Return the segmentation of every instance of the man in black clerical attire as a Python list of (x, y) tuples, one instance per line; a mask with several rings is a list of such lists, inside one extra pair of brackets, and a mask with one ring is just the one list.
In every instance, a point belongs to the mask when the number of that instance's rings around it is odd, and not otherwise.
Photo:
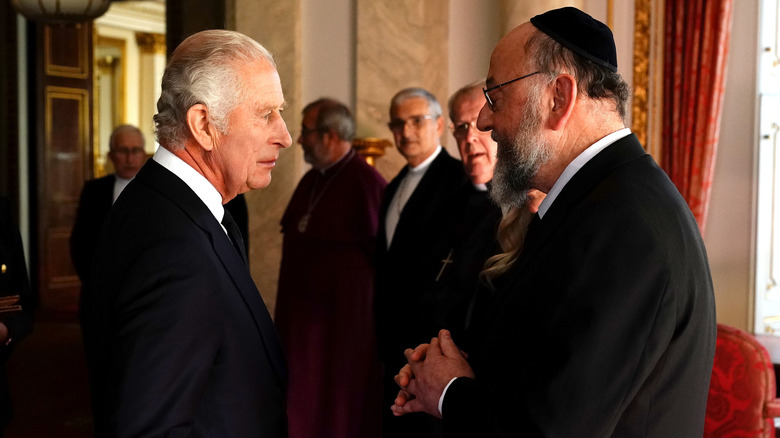
[(345, 105), (330, 99), (320, 99), (304, 107), (298, 143), (302, 146), (304, 157), (312, 166), (298, 185), (281, 221), (284, 236), (275, 321), (289, 363), (288, 412), (290, 438), (360, 438), (380, 435), (380, 365), (377, 356), (373, 309), (374, 281), (374, 258), (380, 203), (386, 183), (383, 177), (352, 148), (355, 126), (351, 113)]
[(458, 193), (467, 181), (460, 162), (448, 154), (438, 143), (445, 128), (440, 104), (432, 94), (422, 88), (408, 88), (397, 93), (391, 101), (389, 127), (392, 132), (396, 146), (408, 163), (387, 187), (383, 200), (379, 223), (376, 280), (376, 318), (380, 358), (385, 366), (384, 380), (383, 426), (385, 438), (397, 436), (430, 436), (429, 428), (437, 429), (436, 422), (420, 414), (401, 419), (393, 417), (390, 410), (397, 390), (393, 377), (405, 360), (403, 354), (404, 348), (429, 340), (439, 329), (436, 323), (438, 309), (426, 295), (436, 292), (435, 283), (442, 267), (441, 246), (448, 243), (460, 209)]
[(516, 28), (499, 42), (491, 57), (484, 105), (478, 120), (478, 128), (491, 131), (498, 144), (498, 159), (490, 193), (503, 207), (521, 206), (530, 187), (547, 193), (529, 227), (521, 254), (505, 274), (495, 279), (496, 291), (479, 299), (469, 328), (480, 335), (464, 357), (445, 329), (429, 343), (406, 352), (409, 362), (397, 379), (403, 389), (392, 409), (398, 415), (422, 411), (443, 419), (446, 436), (609, 437), (702, 437), (716, 338), (715, 302), (706, 251), (692, 212), (679, 192), (623, 122), (629, 88), (618, 73), (615, 45), (609, 28), (576, 8), (568, 7), (547, 12)]
[(439, 328), (445, 328), (451, 331), (454, 338), (459, 339), (465, 327), (467, 310), (480, 281), (479, 275), (487, 259), (499, 251), (495, 236), (502, 216), (500, 207), (489, 198), (488, 185), (492, 178), (496, 159), (496, 143), (491, 137), (491, 131), (481, 131), (476, 128), (476, 121), (485, 99), (482, 91), (483, 81), (462, 87), (453, 94), (448, 103), (452, 132), (457, 143), (463, 169), (470, 183), (462, 186), (459, 195), (461, 208), (456, 214), (456, 223), (444, 244), (439, 246), (442, 264), (436, 277), (437, 292), (423, 295), (430, 302), (425, 304), (438, 310), (431, 315), (434, 319), (433, 323)]

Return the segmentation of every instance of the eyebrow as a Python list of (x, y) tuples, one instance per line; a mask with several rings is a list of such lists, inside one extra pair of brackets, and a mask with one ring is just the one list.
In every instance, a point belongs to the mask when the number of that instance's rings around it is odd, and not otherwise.
[(262, 114), (269, 111), (277, 110), (281, 112), (283, 110), (287, 107), (288, 103), (288, 102), (284, 101), (279, 105), (274, 105), (268, 104), (260, 106), (258, 106), (257, 112), (261, 114)]

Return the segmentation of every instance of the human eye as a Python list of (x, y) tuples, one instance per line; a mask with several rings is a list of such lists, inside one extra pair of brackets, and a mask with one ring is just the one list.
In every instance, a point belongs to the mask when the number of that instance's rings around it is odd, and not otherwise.
[(463, 123), (456, 124), (454, 128), (454, 132), (457, 134), (463, 134), (467, 132), (469, 128), (470, 123), (463, 122)]
[(389, 129), (392, 131), (402, 131), (405, 125), (405, 121), (398, 119), (392, 119), (388, 124)]

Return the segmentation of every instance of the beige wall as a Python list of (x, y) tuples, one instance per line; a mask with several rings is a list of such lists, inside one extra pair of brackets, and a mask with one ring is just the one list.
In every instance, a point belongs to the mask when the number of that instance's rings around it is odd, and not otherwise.
[(735, 7), (727, 75), (726, 90), (712, 193), (705, 233), (705, 239), (711, 266), (716, 296), (718, 321), (753, 332), (753, 262), (755, 225), (756, 157), (757, 128), (756, 103), (758, 0), (738, 0)]
[[(301, 9), (299, 0), (279, 1), (236, 0), (228, 20), (233, 21), (236, 30), (251, 36), (273, 53), (278, 67), (284, 93), (288, 106), (283, 115), (294, 140), (300, 121), (301, 95)], [(250, 218), (250, 262), (252, 275), (270, 311), (275, 307), (279, 263), (281, 258), (281, 238), (279, 221), (294, 188), (301, 176), (301, 164), (294, 146), (281, 152), (277, 165), (272, 174), (272, 181), (268, 188), (251, 192), (246, 195)]]

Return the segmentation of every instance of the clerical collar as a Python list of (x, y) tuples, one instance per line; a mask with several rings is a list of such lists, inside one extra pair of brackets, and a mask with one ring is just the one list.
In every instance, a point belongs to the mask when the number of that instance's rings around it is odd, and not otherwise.
[(206, 206), (220, 224), (224, 215), (224, 208), (222, 204), (222, 196), (218, 191), (205, 177), (184, 161), (164, 147), (159, 147), (153, 156), (153, 160), (167, 169), (183, 181), (198, 197)]
[(472, 184), (477, 191), (484, 192), (488, 191), (488, 188), (486, 184), (473, 184), (472, 182)]
[(325, 175), (327, 171), (331, 169), (338, 164), (343, 161), (347, 160), (347, 159), (352, 157), (352, 153), (355, 151), (353, 148), (349, 148), (346, 153), (342, 155), (342, 156), (332, 163), (325, 167), (319, 170), (319, 172), (323, 175)]
[(564, 170), (547, 194), (539, 206), (538, 216), (542, 219), (560, 193), (568, 182), (584, 165), (605, 148), (619, 140), (631, 134), (630, 128), (624, 128), (607, 135), (599, 140), (579, 154)]
[(442, 149), (442, 145), (437, 145), (437, 146), (433, 153), (421, 163), (413, 168), (410, 164), (409, 167), (409, 171), (415, 173), (424, 173), (431, 164), (439, 154)]

